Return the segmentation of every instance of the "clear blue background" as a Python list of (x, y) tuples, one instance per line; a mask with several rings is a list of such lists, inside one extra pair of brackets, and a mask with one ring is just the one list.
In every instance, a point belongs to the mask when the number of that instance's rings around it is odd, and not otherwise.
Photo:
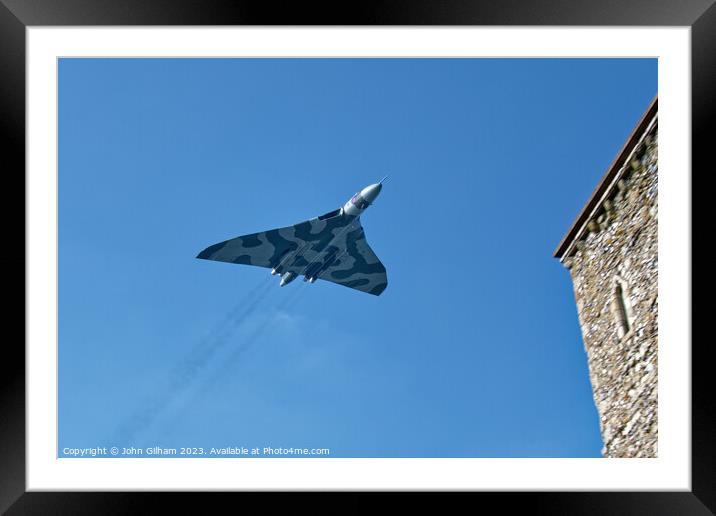
[[(332, 457), (597, 457), (602, 446), (569, 274), (551, 254), (658, 89), (656, 59), (234, 59), (61, 59), (59, 65), (59, 448), (105, 446), (220, 447), (330, 447)], [(390, 178), (376, 204), (362, 217), (367, 239), (388, 270), (389, 286), (379, 298), (321, 281), (309, 286), (299, 280), (281, 289), (266, 269), (197, 260), (194, 256), (208, 245), (243, 234), (293, 224), (339, 207), (356, 191), (388, 174)]]

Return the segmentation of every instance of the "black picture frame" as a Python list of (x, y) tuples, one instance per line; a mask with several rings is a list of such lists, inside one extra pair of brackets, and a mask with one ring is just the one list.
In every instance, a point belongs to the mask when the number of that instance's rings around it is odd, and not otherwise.
[[(17, 221), (19, 212), (25, 214), (25, 31), (28, 26), (141, 25), (422, 25), (685, 26), (691, 27), (692, 119), (692, 169), (706, 171), (710, 154), (707, 139), (716, 120), (716, 7), (713, 0), (623, 0), (619, 2), (595, 2), (591, 0), (504, 0), (500, 2), (457, 0), (369, 1), (323, 4), (300, 2), (256, 2), (236, 0), (193, 1), (187, 0), (0, 0), (0, 117), (4, 200), (0, 204), (4, 221)], [(144, 513), (151, 503), (160, 503), (164, 513), (176, 508), (206, 512), (209, 493), (129, 493), (25, 492), (25, 358), (24, 337), (25, 303), (6, 294), (5, 328), (17, 331), (4, 341), (0, 372), (0, 511), (9, 514), (109, 514)], [(482, 501), (497, 502), (502, 510), (551, 514), (577, 514), (682, 515), (716, 514), (716, 405), (712, 400), (708, 354), (709, 340), (692, 340), (692, 490), (687, 492), (534, 492), (472, 493)], [(4, 224), (4, 251), (0, 257), (6, 291), (25, 299), (25, 277), (18, 271), (25, 270), (25, 224)], [(362, 505), (363, 496), (353, 492), (350, 503), (341, 505), (341, 512)], [(212, 493), (223, 498), (257, 496), (252, 493)]]

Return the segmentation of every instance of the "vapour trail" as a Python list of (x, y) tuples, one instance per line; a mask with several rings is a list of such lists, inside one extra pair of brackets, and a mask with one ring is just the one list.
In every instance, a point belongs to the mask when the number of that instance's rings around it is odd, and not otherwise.
[(189, 407), (205, 397), (208, 392), (223, 378), (236, 369), (237, 363), (253, 344), (261, 338), (274, 320), (275, 312), (283, 310), (297, 303), (307, 289), (304, 287), (295, 288), (277, 305), (276, 310), (266, 316), (260, 324), (255, 328), (253, 332), (240, 342), (236, 343), (233, 350), (226, 358), (222, 359), (222, 365), (201, 387), (192, 398), (184, 404), (184, 409), (169, 422), (165, 427), (165, 434), (173, 431), (176, 427), (178, 422), (181, 418), (182, 413)]
[(207, 364), (220, 348), (224, 346), (231, 338), (240, 325), (255, 311), (274, 286), (267, 282), (246, 297), (241, 310), (233, 312), (232, 319), (222, 330), (214, 333), (211, 338), (194, 348), (190, 354), (173, 369), (171, 376), (172, 389), (182, 387), (191, 382), (200, 371)]
[[(230, 372), (244, 353), (261, 337), (272, 322), (273, 322), (275, 313), (271, 313), (262, 322), (249, 336), (236, 346), (232, 352), (222, 362), (222, 366), (204, 385), (201, 391), (203, 394), (209, 391), (217, 381)], [(308, 289), (299, 286), (299, 288), (295, 288), (293, 292), (289, 293), (276, 308), (276, 311), (281, 311), (297, 303), (301, 296)]]
[(217, 324), (212, 327), (202, 339), (202, 343), (210, 341), (217, 337), (221, 333), (235, 320), (237, 315), (247, 306), (249, 301), (266, 289), (268, 282), (263, 278), (255, 287), (236, 303)]
[(147, 406), (137, 412), (124, 424), (119, 428), (117, 442), (131, 446), (130, 440), (153, 424), (159, 415), (180, 395), (192, 384), (203, 369), (220, 348), (228, 342), (233, 334), (238, 328), (257, 308), (273, 287), (270, 282), (262, 280), (257, 286), (246, 294), (209, 333), (180, 360), (176, 364), (170, 373), (170, 385), (162, 395), (153, 399)]

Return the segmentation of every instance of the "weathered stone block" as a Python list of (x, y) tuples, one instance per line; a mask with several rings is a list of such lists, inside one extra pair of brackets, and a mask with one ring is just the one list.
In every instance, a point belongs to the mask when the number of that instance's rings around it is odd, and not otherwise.
[(633, 159), (626, 167), (631, 169), (629, 181), (618, 181), (615, 189), (626, 194), (609, 198), (602, 204), (603, 213), (588, 223), (589, 237), (576, 243), (578, 252), (571, 256), (568, 267), (572, 278), (579, 317), (604, 444), (603, 455), (610, 457), (656, 457), (657, 452), (658, 290), (657, 199), (658, 179), (657, 133), (655, 129), (642, 143), (638, 153), (640, 159)]

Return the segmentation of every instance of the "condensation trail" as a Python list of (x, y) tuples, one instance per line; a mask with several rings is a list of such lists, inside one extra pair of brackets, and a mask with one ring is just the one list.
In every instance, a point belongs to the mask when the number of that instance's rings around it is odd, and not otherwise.
[(226, 357), (222, 359), (222, 366), (210, 377), (203, 384), (190, 401), (186, 402), (183, 410), (168, 423), (165, 427), (165, 433), (169, 433), (175, 428), (183, 413), (190, 406), (203, 399), (218, 382), (228, 374), (235, 370), (238, 362), (251, 346), (261, 338), (274, 320), (276, 311), (280, 311), (297, 304), (300, 299), (307, 289), (298, 285), (298, 288), (294, 288), (277, 306), (275, 310), (264, 319), (247, 337), (236, 343), (232, 352)]
[(261, 287), (251, 293), (245, 299), (241, 310), (232, 311), (231, 319), (219, 332), (213, 332), (212, 336), (193, 349), (172, 371), (170, 388), (175, 389), (183, 387), (192, 380), (211, 359), (221, 347), (227, 343), (241, 324), (247, 320), (256, 310), (260, 304), (274, 286), (269, 283), (264, 283)]
[[(240, 357), (249, 349), (252, 344), (258, 340), (273, 321), (275, 313), (272, 313), (242, 342), (238, 344), (232, 352), (223, 361), (223, 365), (211, 378), (204, 386), (201, 392), (205, 393), (209, 391), (217, 381), (231, 371)], [(300, 286), (292, 292), (276, 307), (276, 311), (281, 311), (297, 303), (301, 296), (306, 291), (306, 287), (301, 288)]]
[(215, 338), (218, 334), (226, 329), (226, 327), (234, 321), (239, 312), (247, 305), (248, 301), (252, 299), (266, 289), (270, 282), (263, 278), (252, 290), (247, 293), (247, 295), (240, 299), (232, 309), (228, 311), (222, 320), (211, 328), (202, 341), (207, 341)]
[(179, 361), (170, 372), (170, 384), (162, 396), (156, 397), (146, 406), (133, 414), (127, 422), (120, 426), (117, 433), (116, 442), (126, 445), (131, 445), (130, 441), (139, 433), (149, 428), (167, 407), (189, 387), (216, 353), (227, 343), (238, 328), (258, 307), (274, 286), (268, 281), (262, 280), (255, 288), (250, 291), (229, 311), (225, 317), (210, 330), (208, 334)]

